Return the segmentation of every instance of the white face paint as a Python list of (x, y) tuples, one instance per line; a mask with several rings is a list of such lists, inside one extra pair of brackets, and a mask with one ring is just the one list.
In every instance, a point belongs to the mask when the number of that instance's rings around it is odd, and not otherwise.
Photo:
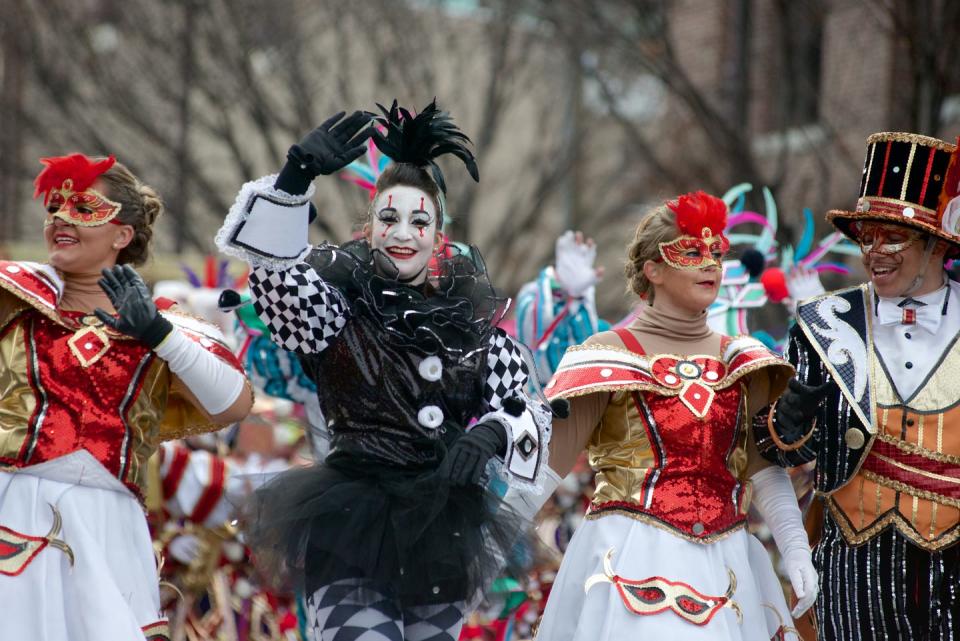
[(414, 187), (397, 185), (378, 194), (373, 204), (373, 213), (370, 225), (370, 246), (389, 256), (398, 270), (397, 279), (404, 283), (419, 284), (426, 280), (428, 264), (434, 251), (437, 231), (437, 213), (435, 204), (428, 194)]

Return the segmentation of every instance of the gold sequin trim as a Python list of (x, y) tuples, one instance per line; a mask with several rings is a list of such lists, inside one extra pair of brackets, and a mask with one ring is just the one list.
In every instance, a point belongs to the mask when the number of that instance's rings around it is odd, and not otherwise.
[(923, 448), (916, 444), (906, 442), (884, 433), (877, 436), (879, 440), (892, 445), (904, 452), (911, 454), (919, 455), (934, 461), (960, 465), (960, 456), (948, 455)]
[(912, 143), (953, 153), (957, 146), (939, 139), (927, 136), (905, 132), (879, 132), (871, 135), (867, 138), (867, 145), (879, 142), (885, 142), (890, 141)]
[(70, 328), (58, 314), (52, 309), (44, 305), (42, 299), (31, 294), (11, 284), (4, 279), (0, 279), (0, 288), (5, 290), (19, 300), (25, 302), (31, 307), (61, 326)]
[(928, 490), (919, 489), (899, 481), (882, 476), (868, 470), (862, 470), (860, 473), (866, 478), (878, 484), (909, 495), (925, 499), (945, 505), (960, 508), (960, 499), (956, 499), (932, 492)]
[(625, 508), (605, 508), (594, 513), (592, 506), (590, 511), (583, 518), (594, 520), (610, 515), (618, 515), (627, 517), (668, 532), (687, 541), (698, 544), (709, 544), (726, 538), (733, 533), (745, 527), (746, 521), (740, 521), (727, 529), (704, 537), (695, 537), (657, 518), (647, 514), (633, 511)]
[(852, 546), (859, 546), (867, 543), (887, 527), (892, 524), (903, 535), (919, 547), (928, 551), (938, 551), (951, 545), (960, 539), (960, 525), (945, 532), (938, 538), (933, 540), (927, 539), (918, 533), (902, 515), (893, 508), (883, 516), (872, 523), (866, 530), (854, 531), (841, 509), (831, 499), (828, 506), (831, 515), (840, 528), (846, 542)]
[[(866, 196), (863, 198), (873, 204), (887, 204), (905, 208), (908, 207), (913, 208), (917, 214), (923, 213), (931, 217), (937, 216), (935, 210), (920, 205), (904, 199), (903, 197), (899, 198), (884, 197), (878, 196)], [(854, 212), (857, 213), (869, 214), (872, 213), (882, 215), (889, 212), (873, 212), (873, 210), (865, 212)], [(912, 222), (924, 222), (915, 219)], [(843, 211), (841, 210), (832, 210), (835, 211)]]
[[(843, 210), (829, 210), (826, 215), (826, 220), (832, 222), (837, 218), (848, 220), (885, 220), (919, 229), (924, 232), (953, 243), (958, 244), (957, 237), (941, 229), (934, 224), (906, 218), (898, 214), (887, 214), (872, 212), (855, 212)], [(846, 235), (852, 238), (851, 234), (848, 229), (838, 228)], [(916, 209), (923, 209), (913, 204), (909, 204)]]

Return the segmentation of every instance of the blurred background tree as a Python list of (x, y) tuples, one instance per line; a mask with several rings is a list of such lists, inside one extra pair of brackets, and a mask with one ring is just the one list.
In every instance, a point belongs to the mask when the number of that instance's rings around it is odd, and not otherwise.
[[(170, 209), (161, 229), (158, 261), (210, 252), (214, 233), (242, 182), (279, 169), (288, 146), (336, 109), (373, 108), (396, 97), (407, 106), (422, 106), (435, 96), (473, 138), (482, 173), (480, 186), (449, 165), (451, 236), (481, 246), (496, 283), (510, 294), (552, 256), (554, 238), (565, 228), (581, 228), (598, 240), (609, 277), (599, 291), (600, 312), (613, 317), (628, 308), (618, 274), (625, 244), (644, 209), (682, 191), (701, 188), (717, 193), (740, 181), (770, 186), (781, 207), (783, 240), (788, 240), (804, 205), (819, 211), (854, 203), (867, 134), (897, 128), (947, 138), (960, 132), (960, 66), (950, 63), (960, 36), (960, 3), (936, 0), (371, 0), (352, 3), (310, 0), (3, 0), (0, 53), (0, 245), (15, 253), (38, 238), (38, 206), (29, 199), (39, 156), (69, 153), (114, 154), (161, 191)], [(366, 195), (343, 180), (317, 182), (315, 241), (348, 239), (366, 205)]]

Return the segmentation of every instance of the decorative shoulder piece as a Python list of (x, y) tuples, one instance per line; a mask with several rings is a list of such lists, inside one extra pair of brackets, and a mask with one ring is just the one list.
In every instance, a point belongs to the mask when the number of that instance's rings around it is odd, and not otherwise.
[(868, 289), (866, 285), (840, 290), (809, 300), (798, 306), (796, 321), (812, 348), (820, 358), (853, 411), (871, 434), (876, 432), (875, 410), (869, 382), (869, 356), (873, 351)]
[(309, 251), (308, 235), (310, 200), (316, 190), (312, 184), (304, 195), (291, 195), (273, 187), (277, 175), (269, 175), (243, 185), (222, 226), (216, 236), (216, 245), (222, 253), (236, 257), (253, 265), (273, 270), (283, 270), (300, 261)]
[(24, 261), (0, 261), (0, 289), (4, 290), (50, 317), (55, 317), (57, 304), (62, 293), (63, 283), (56, 271), (51, 265)]
[(730, 385), (740, 378), (753, 373), (761, 369), (766, 369), (770, 376), (772, 396), (776, 396), (785, 389), (787, 382), (795, 373), (794, 367), (786, 360), (766, 347), (761, 341), (749, 336), (738, 336), (725, 342), (722, 348), (723, 352), (723, 359), (728, 369), (727, 377), (724, 383), (725, 387)]
[(660, 391), (662, 386), (653, 375), (649, 359), (624, 350), (602, 345), (581, 345), (568, 348), (553, 377), (544, 388), (548, 399), (561, 398), (572, 398), (595, 392), (623, 390), (637, 390)]

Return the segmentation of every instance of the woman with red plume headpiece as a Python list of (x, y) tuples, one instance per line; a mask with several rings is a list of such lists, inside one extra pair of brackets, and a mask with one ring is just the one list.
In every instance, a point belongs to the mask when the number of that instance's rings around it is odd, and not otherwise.
[(152, 298), (134, 267), (147, 261), (154, 221), (163, 210), (159, 196), (112, 156), (100, 160), (76, 154), (41, 160), (45, 167), (35, 179), (35, 196), (44, 198), (43, 236), (49, 254), (47, 263), (0, 261), (0, 497), (0, 601), (3, 605), (3, 638), (37, 641), (119, 641), (168, 639), (167, 623), (160, 618), (157, 567), (143, 508), (149, 458), (163, 440), (215, 430), (248, 414), (253, 396), (242, 370), (215, 327), (181, 313), (168, 300)]
[(799, 511), (788, 476), (759, 457), (747, 429), (748, 419), (781, 392), (793, 369), (754, 338), (721, 336), (708, 328), (706, 311), (719, 293), (723, 257), (730, 244), (723, 234), (728, 210), (722, 199), (694, 191), (653, 210), (640, 223), (628, 253), (626, 272), (629, 289), (644, 301), (635, 320), (626, 327), (593, 335), (582, 345), (568, 348), (545, 392), (552, 401), (567, 399), (571, 405), (568, 418), (554, 421), (548, 475), (554, 481), (535, 502), (516, 495), (514, 502), (533, 514), (585, 448), (596, 475), (596, 488), (584, 522), (575, 530), (547, 603), (538, 636), (551, 641), (607, 641), (644, 638), (750, 641), (788, 638), (791, 617), (765, 549), (745, 528), (751, 492), (784, 557), (803, 611), (816, 594), (816, 580)]

